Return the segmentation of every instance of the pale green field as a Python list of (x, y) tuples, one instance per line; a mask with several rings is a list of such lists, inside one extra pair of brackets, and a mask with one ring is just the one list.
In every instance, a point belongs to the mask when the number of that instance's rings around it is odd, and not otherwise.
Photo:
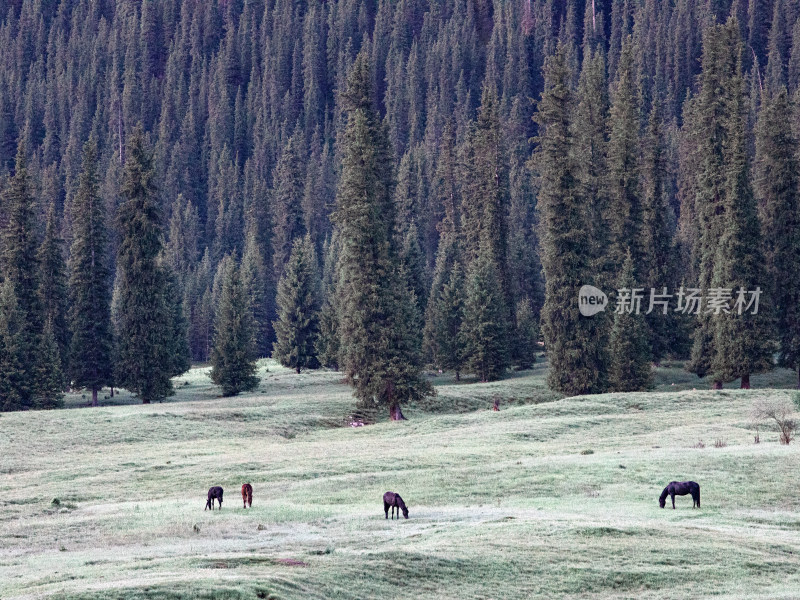
[[(0, 599), (377, 598), (800, 598), (800, 443), (779, 446), (776, 433), (761, 431), (762, 444), (754, 444), (748, 413), (753, 400), (766, 394), (791, 397), (790, 390), (699, 391), (707, 385), (673, 367), (659, 370), (654, 392), (559, 399), (544, 388), (544, 365), (495, 384), (456, 384), (447, 376), (435, 379), (440, 395), (425, 406), (404, 408), (409, 421), (354, 428), (344, 425), (354, 403), (335, 372), (296, 375), (269, 362), (258, 393), (222, 400), (200, 368), (176, 380), (180, 392), (162, 404), (142, 406), (123, 393), (99, 408), (0, 414)], [(689, 496), (676, 498), (677, 510), (659, 510), (656, 498), (667, 482), (692, 478), (702, 485), (702, 509), (693, 511)], [(385, 521), (380, 496), (389, 489), (401, 493), (410, 507), (410, 520)], [(226, 489), (222, 511), (204, 511), (206, 490), (217, 483)], [(753, 381), (755, 386), (793, 384), (793, 374), (782, 371)], [(253, 510), (242, 510), (239, 488), (245, 480), (254, 484)], [(493, 393), (503, 397), (500, 413), (487, 410)], [(76, 407), (86, 400), (71, 396), (67, 404)]]

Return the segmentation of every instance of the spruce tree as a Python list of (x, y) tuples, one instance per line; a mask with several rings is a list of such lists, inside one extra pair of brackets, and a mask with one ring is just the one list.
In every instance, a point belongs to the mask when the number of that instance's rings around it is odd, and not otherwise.
[(371, 70), (366, 52), (361, 52), (352, 67), (343, 99), (348, 115), (343, 140), (342, 170), (334, 219), (341, 238), (340, 273), (341, 307), (340, 311), (341, 363), (355, 387), (355, 395), (364, 407), (386, 406), (394, 420), (402, 417), (401, 402), (417, 400), (433, 392), (432, 387), (421, 375), (419, 349), (414, 344), (414, 335), (406, 326), (414, 317), (415, 308), (410, 303), (412, 295), (403, 278), (395, 236), (395, 221), (393, 200), (394, 172), (386, 130), (380, 121), (372, 100)]
[(75, 389), (88, 388), (92, 393), (92, 406), (97, 406), (97, 396), (99, 389), (112, 383), (112, 333), (110, 303), (110, 274), (107, 262), (107, 234), (105, 224), (104, 204), (99, 196), (97, 168), (97, 151), (95, 142), (89, 142), (84, 146), (83, 168), (80, 176), (78, 190), (73, 202), (74, 223), (73, 238), (70, 256), (70, 270), (69, 287), (71, 303), (70, 312), (70, 324), (72, 332), (69, 366), (69, 377)]
[(338, 233), (334, 231), (333, 236), (326, 242), (322, 284), (323, 294), (323, 302), (320, 314), (319, 333), (317, 337), (316, 348), (318, 359), (321, 365), (338, 370), (339, 365), (340, 336), (339, 331), (339, 300), (340, 296), (337, 292), (339, 280), (339, 271), (338, 267), (340, 246)]
[(293, 135), (286, 144), (273, 174), (273, 186), (271, 204), (273, 208), (273, 269), (275, 281), (279, 279), (288, 261), (295, 239), (305, 234), (305, 228), (302, 208), (305, 178), (300, 146), (301, 141), (298, 135)]
[[(609, 382), (613, 391), (620, 392), (643, 391), (651, 386), (651, 363), (648, 327), (643, 314), (636, 314), (632, 305), (628, 305), (615, 313), (610, 342), (610, 363)], [(631, 290), (636, 287), (635, 271), (632, 257), (629, 251), (626, 257), (619, 282), (620, 290)]]
[(63, 404), (63, 398), (64, 380), (61, 359), (56, 338), (54, 334), (51, 321), (46, 321), (42, 335), (39, 350), (40, 361), (38, 366), (37, 381), (37, 390), (34, 402), (34, 407), (40, 409), (62, 408)]
[(169, 376), (174, 377), (187, 372), (191, 367), (191, 353), (188, 338), (188, 321), (184, 313), (183, 298), (177, 276), (169, 265), (163, 262), (162, 266), (165, 285), (165, 300), (169, 316), (168, 325), (170, 329), (169, 336), (166, 341), (168, 346), (167, 350), (169, 358)]
[(570, 86), (571, 74), (567, 68), (565, 48), (559, 46), (558, 52), (545, 60), (545, 84), (536, 118), (540, 128), (538, 149), (532, 161), (539, 178), (538, 206), (540, 213), (542, 263), (546, 281), (545, 302), (542, 312), (542, 327), (549, 364), (548, 383), (552, 389), (573, 395), (602, 391), (605, 372), (592, 317), (582, 317), (578, 310), (577, 299), (580, 287), (590, 281), (593, 251), (591, 244), (589, 219), (582, 201), (571, 121), (574, 107), (574, 95)]
[(779, 365), (798, 370), (798, 387), (800, 387), (800, 194), (798, 175), (797, 143), (786, 115), (791, 111), (786, 89), (782, 86), (777, 93), (762, 100), (756, 133), (756, 155), (754, 169), (754, 185), (764, 232), (764, 253), (769, 284), (761, 285), (770, 291), (774, 304), (779, 343)]
[(16, 308), (21, 316), (22, 322), (18, 340), (21, 364), (24, 375), (19, 392), (23, 402), (30, 404), (37, 389), (37, 375), (39, 367), (39, 354), (43, 324), (42, 306), (39, 294), (39, 279), (40, 267), (37, 250), (34, 201), (30, 176), (26, 164), (24, 144), (20, 144), (17, 153), (14, 175), (8, 179), (3, 199), (6, 221), (2, 234), (2, 269), (4, 278), (10, 282), (16, 298)]
[(459, 262), (454, 262), (448, 272), (444, 274), (442, 286), (431, 299), (426, 322), (426, 344), (430, 351), (435, 365), (445, 370), (455, 371), (456, 380), (460, 380), (460, 375), (465, 363), (465, 336), (462, 332), (466, 297), (466, 285), (463, 269)]
[(482, 382), (497, 380), (508, 366), (508, 316), (505, 310), (503, 289), (489, 247), (483, 245), (477, 259), (473, 263), (468, 274), (463, 323), (460, 331), (466, 365)]
[[(727, 125), (726, 166), (724, 196), (724, 230), (719, 242), (712, 283), (712, 289), (730, 288), (735, 302), (740, 299), (740, 294), (755, 293), (764, 281), (764, 259), (760, 227), (755, 200), (751, 186), (745, 134), (744, 99), (741, 66), (737, 60), (733, 76), (728, 83), (733, 89), (726, 95), (732, 100)], [(715, 354), (711, 362), (715, 380), (725, 382), (740, 378), (742, 389), (750, 389), (750, 375), (773, 369), (773, 340), (771, 290), (767, 289), (760, 301), (758, 312), (754, 314), (755, 309), (738, 311), (734, 302), (729, 313), (713, 314)], [(750, 297), (741, 298), (749, 303)]]
[(316, 368), (319, 364), (316, 353), (316, 344), (319, 333), (320, 287), (316, 255), (310, 235), (295, 240), (290, 257), (278, 286), (277, 297), (278, 319), (274, 324), (276, 334), (273, 355), (283, 366), (294, 368), (299, 375), (302, 368)]
[(172, 393), (171, 378), (174, 366), (170, 353), (172, 349), (170, 338), (174, 332), (172, 316), (167, 297), (168, 289), (166, 274), (161, 263), (162, 247), (162, 233), (154, 180), (154, 169), (152, 153), (147, 147), (141, 129), (136, 129), (130, 139), (121, 190), (123, 201), (118, 210), (117, 220), (120, 239), (117, 260), (119, 283), (119, 314), (118, 357), (115, 371), (117, 384), (138, 395), (144, 403), (161, 400)]
[[(699, 144), (697, 155), (702, 162), (697, 175), (694, 211), (699, 224), (699, 234), (694, 252), (699, 260), (699, 285), (705, 295), (712, 286), (719, 243), (724, 232), (725, 214), (725, 174), (728, 168), (725, 148), (729, 137), (730, 106), (739, 104), (730, 94), (741, 94), (730, 82), (736, 75), (736, 69), (740, 62), (740, 41), (738, 25), (733, 32), (730, 25), (713, 25), (704, 32), (703, 45), (702, 72), (700, 78), (700, 90), (696, 105), (692, 107), (696, 113), (693, 118), (697, 130), (693, 136)], [(710, 315), (703, 310), (698, 316), (698, 323), (695, 329), (690, 361), (686, 368), (701, 377), (711, 373), (715, 353), (714, 340), (714, 322)], [(713, 387), (721, 387), (721, 381), (714, 380)]]
[(258, 356), (268, 356), (272, 346), (270, 342), (273, 336), (273, 331), (268, 315), (274, 311), (273, 291), (270, 278), (265, 265), (255, 232), (250, 232), (246, 237), (245, 247), (242, 259), (241, 272), (243, 285), (249, 296), (249, 303), (252, 311), (255, 348)]
[(251, 314), (247, 293), (242, 284), (240, 270), (231, 256), (221, 264), (222, 269), (220, 297), (216, 308), (214, 341), (211, 356), (212, 369), (209, 376), (215, 384), (221, 386), (223, 396), (232, 396), (244, 391), (250, 391), (258, 385), (259, 379), (255, 374), (257, 368), (254, 353)]
[[(641, 189), (643, 215), (640, 246), (643, 252), (638, 285), (644, 287), (645, 291), (654, 290), (654, 294), (663, 294), (665, 286), (668, 292), (675, 285), (674, 268), (675, 258), (670, 229), (670, 211), (665, 190), (665, 165), (660, 113), (657, 103), (653, 104), (646, 129), (641, 140)], [(683, 332), (677, 325), (674, 310), (668, 309), (666, 315), (661, 307), (655, 306), (646, 319), (650, 334), (651, 359), (657, 363), (676, 347), (675, 337)]]
[(25, 410), (32, 407), (32, 394), (23, 363), (24, 357), (24, 346), (23, 315), (19, 310), (13, 284), (9, 279), (5, 279), (0, 289), (0, 410), (5, 411)]
[(618, 67), (616, 72), (617, 78), (613, 90), (609, 119), (608, 166), (609, 189), (610, 193), (608, 221), (610, 233), (609, 248), (609, 260), (612, 273), (620, 272), (628, 251), (632, 254), (635, 272), (638, 278), (643, 260), (642, 235), (642, 205), (639, 176), (639, 137), (640, 113), (635, 85), (635, 77), (633, 59), (633, 42), (629, 37), (623, 44)]
[(44, 238), (38, 252), (38, 257), (41, 269), (39, 293), (43, 309), (44, 324), (50, 323), (51, 333), (56, 341), (58, 354), (61, 362), (60, 369), (64, 372), (68, 357), (70, 338), (67, 315), (68, 309), (67, 272), (63, 251), (63, 241), (58, 231), (58, 221), (56, 213), (55, 204), (51, 203), (48, 211)]

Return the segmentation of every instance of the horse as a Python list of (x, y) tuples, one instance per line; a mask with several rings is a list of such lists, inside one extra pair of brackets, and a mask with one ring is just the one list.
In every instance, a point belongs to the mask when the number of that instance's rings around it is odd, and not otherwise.
[(207, 502), (204, 511), (210, 508), (213, 512), (214, 508), (214, 499), (218, 500), (219, 504), (220, 511), (223, 499), (223, 488), (219, 486), (212, 486), (208, 491)]
[(691, 494), (693, 501), (693, 508), (700, 508), (700, 485), (692, 481), (680, 482), (672, 481), (663, 490), (659, 499), (659, 503), (661, 508), (665, 507), (667, 495), (671, 496), (673, 509), (675, 509), (675, 495), (681, 496)]
[(395, 508), (397, 508), (397, 517), (399, 520), (400, 511), (402, 511), (404, 518), (408, 520), (408, 509), (399, 494), (388, 491), (383, 496), (384, 510), (386, 514), (386, 518), (389, 519), (389, 508), (392, 507), (392, 518), (394, 521)]
[(242, 485), (241, 492), (243, 500), (244, 506), (243, 508), (247, 508), (248, 506), (252, 507), (252, 487), (250, 483), (246, 483)]

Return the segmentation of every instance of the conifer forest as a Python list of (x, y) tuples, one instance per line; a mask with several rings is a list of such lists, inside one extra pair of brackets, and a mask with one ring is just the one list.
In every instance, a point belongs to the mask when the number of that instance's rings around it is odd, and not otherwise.
[[(677, 359), (709, 389), (734, 382), (749, 389), (751, 377), (782, 366), (800, 373), (800, 0), (0, 0), (0, 412), (59, 407), (66, 390), (84, 390), (90, 404), (120, 388), (150, 404), (173, 394), (173, 379), (195, 364), (210, 364), (209, 377), (225, 397), (257, 388), (256, 359), (271, 356), (298, 373), (321, 368), (339, 370), (361, 408), (403, 420), (402, 406), (436, 394), (426, 371), (487, 383), (546, 359), (548, 388), (565, 396), (650, 389), (654, 364)], [(605, 295), (605, 311), (584, 314), (582, 285)]]

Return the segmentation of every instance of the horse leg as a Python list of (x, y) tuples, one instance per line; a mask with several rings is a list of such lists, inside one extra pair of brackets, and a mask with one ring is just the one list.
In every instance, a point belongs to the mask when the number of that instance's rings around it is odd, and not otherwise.
[(389, 507), (388, 504), (384, 503), (385, 518), (388, 520), (389, 516), (388, 518)]
[(675, 509), (675, 494), (673, 493), (672, 492), (671, 497), (673, 509)]

